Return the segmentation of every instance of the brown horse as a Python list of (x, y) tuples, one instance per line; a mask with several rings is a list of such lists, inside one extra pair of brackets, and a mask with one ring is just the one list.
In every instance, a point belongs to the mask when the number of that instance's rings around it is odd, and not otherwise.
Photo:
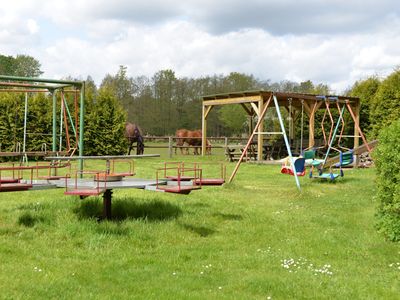
[(133, 123), (127, 122), (125, 126), (125, 136), (128, 140), (129, 144), (128, 155), (130, 155), (134, 141), (135, 142), (137, 143), (137, 155), (142, 155), (144, 152), (144, 140), (141, 131), (140, 127)]
[[(194, 150), (193, 154), (195, 155), (199, 155), (200, 153), (199, 149), (201, 148), (202, 142), (202, 131), (200, 130), (195, 130), (193, 131), (185, 129), (180, 129), (176, 131), (176, 137), (178, 137), (177, 141), (176, 142), (176, 146), (179, 146), (181, 150), (181, 154), (183, 154), (183, 147), (185, 143), (189, 146), (194, 146)], [(211, 146), (210, 142), (206, 139), (206, 154), (211, 155)], [(186, 154), (189, 154), (189, 150), (190, 149), (186, 148)], [(177, 149), (176, 147), (175, 150), (175, 155), (176, 153)]]
[(188, 134), (188, 130), (186, 129), (178, 129), (175, 134), (176, 139), (176, 143), (175, 154), (177, 154), (177, 149), (179, 146), (182, 155), (184, 151), (185, 150), (186, 150), (186, 154), (188, 154), (188, 148), (185, 148), (183, 147), (186, 141), (186, 138)]

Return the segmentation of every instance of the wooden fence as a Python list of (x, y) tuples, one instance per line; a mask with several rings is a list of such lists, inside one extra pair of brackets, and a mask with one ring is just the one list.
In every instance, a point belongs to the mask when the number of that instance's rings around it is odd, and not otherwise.
[[(171, 159), (174, 153), (174, 150), (183, 148), (188, 149), (201, 148), (201, 146), (177, 146), (176, 141), (180, 139), (185, 139), (184, 137), (164, 136), (144, 136), (145, 147), (149, 149), (168, 149), (168, 155)], [(207, 137), (207, 139), (211, 144), (211, 149), (229, 149), (233, 145), (245, 145), (249, 138), (233, 137)], [(273, 138), (275, 137), (270, 137), (266, 136), (264, 139), (266, 144), (275, 144), (280, 142)], [(300, 152), (300, 140), (293, 141), (293, 148), (298, 148), (297, 151)], [(152, 142), (160, 143), (160, 145), (152, 145), (145, 144), (149, 141)], [(303, 147), (308, 144), (308, 140), (303, 140)], [(191, 139), (197, 139), (201, 140), (201, 137), (191, 137)]]

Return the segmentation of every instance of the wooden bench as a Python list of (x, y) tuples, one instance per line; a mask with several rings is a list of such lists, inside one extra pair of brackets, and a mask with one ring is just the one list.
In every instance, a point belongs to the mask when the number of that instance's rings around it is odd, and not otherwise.
[[(225, 146), (225, 155), (227, 160), (231, 162), (238, 161), (240, 158), (242, 154), (245, 147), (245, 145), (227, 145), (229, 146)], [(246, 155), (244, 156), (243, 161), (254, 160), (258, 159), (257, 158), (257, 152), (254, 146), (252, 144), (248, 149)]]
[(239, 160), (242, 153), (241, 153), (240, 149), (241, 149), (245, 146), (241, 145), (228, 145), (226, 146), (225, 147), (225, 155), (226, 159), (230, 162), (238, 161)]

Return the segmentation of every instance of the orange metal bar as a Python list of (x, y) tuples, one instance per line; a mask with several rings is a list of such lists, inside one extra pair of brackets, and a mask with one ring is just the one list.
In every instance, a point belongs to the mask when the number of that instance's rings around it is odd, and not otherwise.
[(371, 152), (372, 150), (368, 144), (366, 139), (359, 126), (356, 121), (356, 118), (351, 108), (350, 104), (348, 100), (345, 101), (346, 105), (353, 119), (355, 126), (358, 131), (358, 132), (367, 148), (368, 152)]
[(63, 114), (65, 127), (66, 137), (67, 148), (67, 152), (69, 152), (71, 148), (70, 145), (70, 141), (69, 132), (67, 116), (66, 111), (66, 102), (65, 97), (63, 91), (61, 93), (61, 101), (63, 101)]

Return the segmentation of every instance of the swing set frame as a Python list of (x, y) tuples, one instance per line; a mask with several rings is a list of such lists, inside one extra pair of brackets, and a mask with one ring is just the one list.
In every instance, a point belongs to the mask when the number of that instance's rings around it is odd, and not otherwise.
[[(17, 153), (13, 152), (6, 153), (1, 153), (2, 156), (20, 156), (24, 157), (31, 156), (40, 156), (41, 152), (32, 152), (26, 151), (26, 142), (27, 134), (26, 129), (28, 105), (28, 93), (49, 93), (52, 98), (52, 144), (51, 151), (40, 151), (46, 153), (42, 155), (58, 155), (62, 149), (62, 138), (63, 126), (65, 127), (66, 139), (66, 150), (72, 156), (78, 149), (79, 156), (83, 156), (84, 146), (84, 124), (85, 102), (85, 81), (59, 80), (39, 78), (0, 75), (0, 92), (15, 93), (25, 93), (24, 136), (23, 149)], [(66, 93), (74, 93), (74, 115), (72, 116), (65, 98)], [(75, 136), (76, 143), (75, 147), (71, 147), (68, 124), (68, 120)], [(57, 115), (57, 95), (60, 94), (61, 108), (59, 121)], [(79, 171), (83, 169), (83, 160), (80, 160), (78, 164)], [(60, 140), (57, 139), (57, 128), (58, 124), (60, 129)]]

